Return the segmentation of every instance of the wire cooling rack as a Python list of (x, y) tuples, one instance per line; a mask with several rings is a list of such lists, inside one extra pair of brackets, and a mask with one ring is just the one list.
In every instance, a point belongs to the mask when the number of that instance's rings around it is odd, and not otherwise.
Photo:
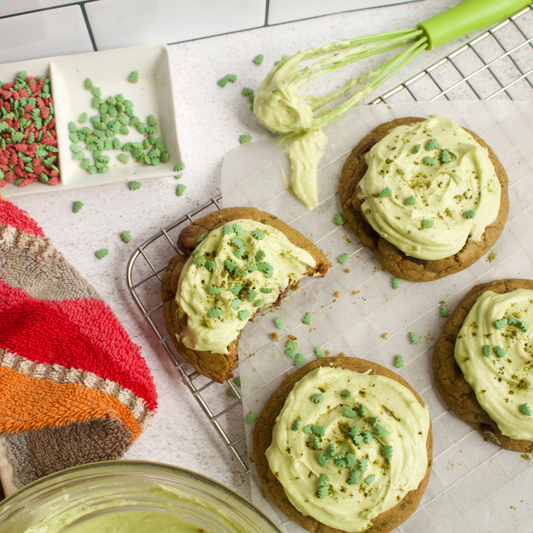
[[(533, 83), (528, 77), (533, 74), (533, 8), (530, 6), (476, 38), (386, 93), (370, 102), (371, 106), (380, 103), (387, 104), (421, 100), (432, 101), (439, 99), (458, 100), (489, 100), (495, 98), (518, 100), (533, 100)], [(240, 392), (233, 382), (228, 382), (227, 394), (221, 394), (220, 386), (196, 372), (179, 354), (166, 331), (160, 294), (160, 283), (168, 262), (178, 251), (176, 244), (178, 235), (186, 225), (220, 208), (220, 195), (161, 230), (141, 244), (131, 256), (127, 269), (127, 282), (130, 294), (164, 350), (171, 359), (183, 380), (225, 445), (235, 456), (246, 472), (250, 471), (247, 464)]]

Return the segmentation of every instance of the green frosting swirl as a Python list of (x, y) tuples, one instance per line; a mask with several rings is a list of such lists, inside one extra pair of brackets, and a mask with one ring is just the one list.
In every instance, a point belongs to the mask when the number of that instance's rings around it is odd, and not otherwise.
[(410, 125), (395, 127), (366, 154), (368, 169), (360, 184), (360, 197), (364, 200), (361, 207), (363, 214), (376, 232), (409, 256), (427, 260), (437, 260), (452, 256), (462, 249), (467, 240), (479, 241), (486, 228), (496, 220), (500, 205), (501, 187), (486, 148), (482, 147), (471, 135), (449, 119), (433, 114), (428, 120)]
[[(396, 381), (383, 376), (357, 373), (343, 368), (321, 367), (309, 373), (296, 384), (287, 398), (274, 427), (272, 442), (266, 453), (270, 468), (282, 485), (289, 500), (302, 514), (311, 516), (322, 523), (346, 532), (360, 532), (370, 527), (372, 518), (393, 507), (411, 490), (416, 489), (426, 473), (428, 466), (426, 443), (430, 422), (427, 406), (422, 407), (411, 391)], [(292, 428), (295, 418), (301, 418), (301, 430), (295, 432)], [(323, 394), (323, 402), (317, 403), (312, 402), (312, 396), (318, 393)]]
[(533, 406), (533, 346), (532, 329), (528, 326), (533, 325), (533, 290), (518, 289), (509, 293), (497, 294), (491, 291), (486, 291), (479, 297), (467, 316), (457, 338), (455, 346), (455, 358), (464, 375), (465, 379), (473, 389), (480, 405), (496, 423), (502, 434), (514, 439), (533, 440), (533, 423), (532, 418), (521, 413), (519, 406), (528, 403)]
[[(211, 232), (198, 246), (185, 264), (179, 281), (176, 297), (181, 312), (187, 314), (187, 324), (179, 336), (184, 345), (192, 349), (227, 354), (229, 345), (238, 337), (240, 332), (257, 311), (274, 303), (285, 289), (305, 276), (309, 267), (315, 268), (316, 262), (309, 252), (292, 244), (284, 233), (270, 226), (248, 219), (239, 219)], [(271, 289), (270, 293), (260, 289)]]

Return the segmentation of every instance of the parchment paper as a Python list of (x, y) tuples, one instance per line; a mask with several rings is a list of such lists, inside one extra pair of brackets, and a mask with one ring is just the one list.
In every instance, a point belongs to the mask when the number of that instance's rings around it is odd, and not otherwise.
[[(497, 279), (514, 277), (533, 278), (533, 104), (509, 101), (473, 102), (437, 102), (391, 105), (362, 106), (352, 110), (326, 129), (328, 144), (319, 168), (319, 205), (310, 212), (287, 193), (281, 182), (279, 167), (289, 170), (283, 147), (277, 146), (274, 139), (245, 145), (227, 155), (223, 163), (222, 182), (224, 206), (254, 206), (278, 216), (315, 242), (329, 258), (332, 266), (324, 279), (303, 281), (279, 309), (266, 311), (244, 330), (239, 349), (245, 416), (251, 411), (260, 412), (265, 402), (288, 373), (294, 369), (294, 362), (283, 354), (287, 334), (295, 335), (307, 362), (315, 358), (314, 347), (320, 346), (334, 355), (341, 353), (368, 359), (392, 369), (406, 379), (428, 404), (433, 425), (434, 445), (433, 469), (428, 487), (416, 512), (394, 532), (531, 532), (533, 528), (533, 473), (531, 456), (503, 450), (489, 442), (447, 408), (436, 391), (431, 374), (432, 347), (445, 320), (439, 315), (440, 303), (445, 301), (451, 312), (473, 285)], [(510, 212), (504, 231), (492, 250), (466, 270), (438, 281), (419, 284), (403, 281), (397, 290), (392, 289), (390, 274), (382, 269), (370, 251), (364, 248), (348, 229), (334, 225), (333, 218), (341, 210), (338, 194), (340, 173), (347, 156), (356, 143), (374, 127), (393, 118), (408, 116), (427, 116), (434, 113), (446, 116), (478, 134), (493, 148), (509, 175)], [(264, 498), (252, 466), (253, 501), (286, 532), (304, 532), (302, 528), (290, 521)], [(252, 463), (252, 425), (246, 425), (248, 452)], [(407, 336), (411, 330), (423, 338), (418, 345), (411, 345)], [(403, 355), (405, 367), (397, 370), (393, 365), (396, 354)], [(301, 323), (306, 311), (315, 314), (311, 327)], [(273, 318), (283, 317), (284, 330), (275, 329)], [(350, 260), (341, 266), (336, 257), (349, 252)], [(280, 335), (276, 343), (268, 335), (275, 331)]]

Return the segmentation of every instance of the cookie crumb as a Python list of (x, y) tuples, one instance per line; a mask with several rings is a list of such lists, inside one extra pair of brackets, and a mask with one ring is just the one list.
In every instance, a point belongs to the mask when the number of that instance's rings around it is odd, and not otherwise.
[(360, 293), (360, 291), (357, 291), (353, 290), (352, 293), (352, 295), (356, 295)]
[(340, 352), (338, 355), (338, 357), (344, 357), (345, 355), (345, 353), (344, 352)]
[(338, 291), (337, 291), (332, 295), (336, 298), (340, 296), (340, 292)]
[(297, 340), (297, 337), (293, 335), (288, 335), (288, 338), (292, 340)]
[(347, 267), (344, 271), (346, 272), (344, 273), (349, 273), (352, 271), (348, 268)]
[(328, 350), (325, 351), (327, 357), (328, 356), (330, 355), (330, 351)]
[(382, 334), (381, 337), (382, 338), (386, 340), (387, 340), (388, 336), (388, 333), (386, 332)]
[(276, 332), (272, 332), (271, 334), (270, 332), (270, 336), (272, 340), (277, 342), (279, 339), (278, 334)]

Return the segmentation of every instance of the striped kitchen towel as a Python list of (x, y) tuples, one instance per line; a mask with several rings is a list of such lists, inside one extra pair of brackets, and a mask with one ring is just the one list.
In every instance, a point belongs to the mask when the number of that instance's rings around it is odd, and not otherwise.
[(23, 486), (47, 474), (83, 463), (119, 458), (139, 435), (147, 424), (157, 405), (157, 396), (152, 377), (138, 346), (134, 344), (111, 310), (92, 288), (52, 245), (38, 225), (23, 211), (6, 201), (0, 199), (0, 480), (4, 494), (8, 496)]

